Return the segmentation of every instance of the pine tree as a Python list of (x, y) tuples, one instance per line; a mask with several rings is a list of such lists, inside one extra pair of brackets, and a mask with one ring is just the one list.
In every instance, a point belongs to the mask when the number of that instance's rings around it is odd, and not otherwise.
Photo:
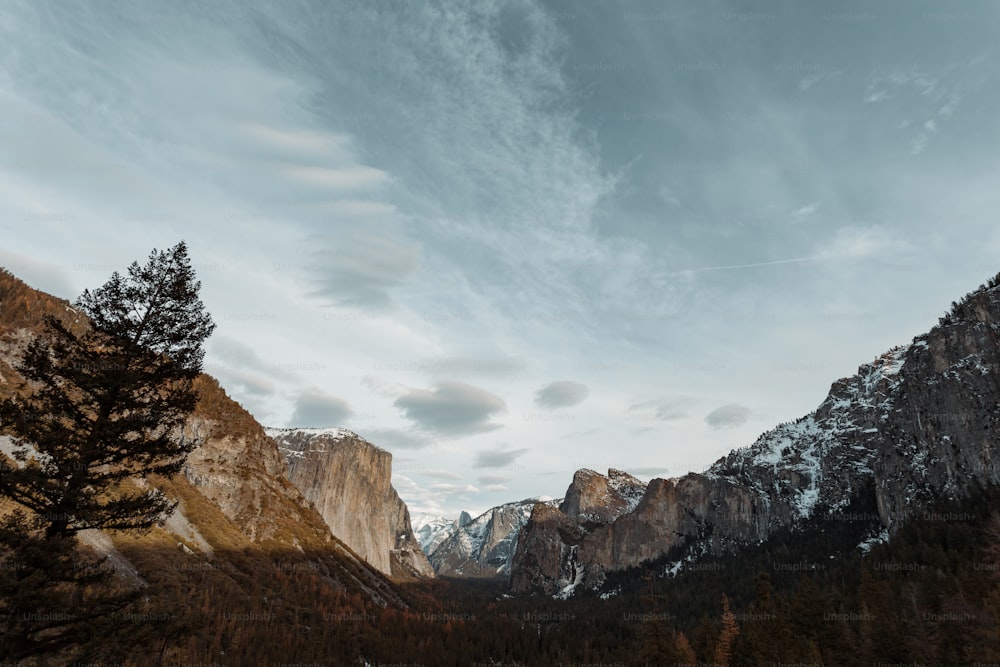
[(739, 628), (734, 615), (731, 610), (727, 595), (723, 592), (722, 599), (723, 612), (722, 617), (722, 628), (716, 648), (715, 655), (715, 663), (728, 667), (732, 658), (732, 647), (739, 633)]
[[(80, 609), (82, 590), (111, 586), (111, 573), (99, 563), (81, 569), (75, 536), (84, 529), (145, 530), (164, 520), (175, 504), (157, 490), (136, 484), (132, 480), (153, 475), (172, 475), (179, 471), (193, 444), (177, 437), (177, 431), (198, 400), (192, 383), (200, 373), (204, 353), (201, 346), (215, 327), (198, 296), (199, 288), (183, 242), (168, 251), (153, 251), (146, 265), (131, 264), (125, 277), (116, 272), (102, 288), (84, 292), (74, 305), (90, 321), (88, 326), (71, 325), (47, 316), (44, 331), (29, 344), (17, 368), (24, 381), (18, 392), (0, 403), (0, 428), (14, 439), (13, 461), (0, 459), (0, 493), (29, 511), (8, 522), (0, 533), (0, 558), (12, 574), (3, 578), (0, 603), (0, 622), (6, 621), (6, 630), (0, 643), (0, 657), (16, 657), (46, 650), (56, 636), (72, 641), (82, 622), (94, 621)], [(15, 611), (28, 619), (47, 616), (39, 609), (53, 606), (59, 597), (67, 605), (64, 622), (53, 628), (41, 623), (10, 624)], [(87, 604), (105, 615), (129, 600), (111, 592), (106, 600)], [(49, 549), (49, 563), (37, 556)], [(37, 594), (47, 592), (56, 597), (40, 599)]]
[(194, 281), (184, 242), (167, 251), (153, 251), (145, 267), (133, 262), (126, 278), (115, 272), (104, 286), (93, 292), (85, 291), (74, 305), (90, 318), (91, 328), (76, 334), (54, 317), (46, 318), (47, 334), (33, 339), (17, 369), (28, 382), (29, 393), (0, 402), (0, 422), (15, 439), (17, 463), (0, 462), (0, 493), (29, 509), (45, 524), (46, 536), (73, 535), (84, 529), (144, 529), (152, 526), (172, 510), (173, 504), (156, 490), (124, 489), (123, 482), (137, 475), (172, 475), (179, 470), (192, 445), (177, 438), (174, 431), (194, 408), (197, 398), (192, 383), (201, 370), (202, 344), (215, 327), (197, 295), (201, 284)]
[(679, 664), (686, 665), (692, 665), (696, 663), (697, 659), (693, 649), (685, 634), (679, 631), (676, 636), (676, 648)]
[(653, 589), (653, 576), (650, 574), (643, 577), (647, 590), (643, 597), (646, 618), (640, 627), (638, 635), (642, 643), (640, 649), (640, 659), (647, 665), (669, 665), (676, 664), (680, 659), (677, 649), (677, 640), (675, 632), (666, 623), (667, 612), (662, 611), (666, 596), (656, 594)]

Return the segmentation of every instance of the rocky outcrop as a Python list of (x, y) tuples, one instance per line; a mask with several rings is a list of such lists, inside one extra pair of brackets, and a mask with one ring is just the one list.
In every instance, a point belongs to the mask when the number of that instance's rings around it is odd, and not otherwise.
[(576, 473), (560, 512), (537, 507), (523, 534), (514, 561), (511, 583), (514, 590), (566, 594), (579, 585), (599, 586), (607, 571), (625, 568), (663, 555), (678, 544), (692, 554), (723, 551), (739, 544), (759, 542), (777, 530), (838, 514), (859, 497), (872, 500), (886, 534), (936, 501), (959, 498), (979, 486), (1000, 484), (1000, 276), (964, 299), (930, 331), (860, 367), (856, 375), (834, 382), (826, 399), (812, 414), (770, 430), (748, 447), (735, 450), (703, 472), (671, 480), (653, 479), (635, 508), (620, 514), (603, 508), (604, 486), (591, 470)]
[(540, 501), (535, 498), (494, 507), (463, 525), (456, 525), (429, 555), (430, 561), (438, 575), (465, 578), (504, 578), (509, 575), (518, 537), (536, 505), (546, 506), (555, 509), (556, 501)]
[(179, 435), (181, 439), (193, 441), (194, 447), (183, 468), (184, 475), (196, 488), (241, 527), (242, 531), (254, 542), (274, 540), (291, 542), (291, 525), (310, 526), (312, 531), (319, 534), (326, 532), (321, 520), (308, 505), (300, 492), (288, 479), (285, 461), (262, 427), (226, 396), (214, 379), (203, 375), (197, 383), (201, 399), (196, 414), (189, 418)]
[(589, 469), (581, 469), (575, 473), (573, 481), (568, 488), (563, 503), (559, 506), (562, 512), (581, 521), (608, 523), (635, 508), (645, 492), (646, 484), (622, 470), (610, 469), (607, 477)]
[(434, 570), (413, 534), (408, 508), (391, 485), (392, 455), (350, 431), (342, 429), (268, 429), (267, 433), (275, 441), (287, 464), (288, 478), (317, 509), (333, 533), (379, 571), (396, 578), (434, 577)]

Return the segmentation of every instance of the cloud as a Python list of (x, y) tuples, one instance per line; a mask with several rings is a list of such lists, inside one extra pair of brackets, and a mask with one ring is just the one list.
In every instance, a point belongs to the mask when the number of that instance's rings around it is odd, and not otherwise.
[(314, 154), (320, 156), (333, 152), (340, 153), (346, 152), (350, 143), (347, 137), (326, 132), (297, 129), (285, 129), (254, 122), (242, 123), (238, 128), (246, 137), (280, 153), (291, 154), (298, 157)]
[(630, 421), (671, 421), (687, 418), (688, 414), (684, 406), (691, 405), (692, 399), (684, 397), (656, 399), (632, 404), (625, 410), (625, 420)]
[(478, 357), (474, 356), (447, 356), (428, 359), (420, 365), (420, 369), (428, 375), (437, 376), (446, 375), (450, 376), (463, 375), (473, 375), (481, 377), (497, 377), (513, 375), (522, 370), (525, 365), (523, 360), (511, 357), (491, 356)]
[(470, 484), (456, 484), (441, 482), (432, 484), (429, 488), (432, 490), (447, 494), (470, 494), (479, 492), (478, 488)]
[(351, 416), (352, 411), (348, 403), (344, 400), (316, 389), (308, 389), (299, 394), (295, 402), (294, 411), (288, 425), (292, 427), (328, 427), (341, 425)]
[(558, 381), (549, 384), (535, 392), (535, 403), (540, 407), (548, 409), (554, 409), (576, 405), (583, 401), (589, 393), (589, 387), (580, 383), (569, 381)]
[(631, 468), (627, 469), (628, 473), (638, 476), (656, 476), (670, 473), (670, 469), (663, 467), (639, 467), (637, 468)]
[(791, 211), (790, 216), (793, 222), (800, 222), (816, 213), (820, 207), (820, 202), (816, 202), (797, 208)]
[(438, 491), (424, 488), (418, 484), (411, 478), (405, 475), (394, 472), (392, 476), (392, 485), (405, 501), (412, 515), (419, 513), (426, 513), (438, 516), (448, 513), (441, 504), (442, 494)]
[(427, 471), (421, 471), (421, 474), (429, 478), (459, 481), (463, 478), (455, 473), (443, 470), (429, 470)]
[(510, 466), (515, 462), (517, 458), (531, 450), (526, 448), (516, 449), (508, 449), (503, 445), (499, 445), (490, 450), (477, 452), (474, 458), (473, 468), (502, 468)]
[(501, 426), (490, 421), (492, 416), (506, 412), (507, 406), (503, 399), (485, 390), (462, 382), (452, 381), (442, 381), (432, 389), (410, 389), (396, 399), (394, 405), (421, 428), (427, 431), (449, 436), (459, 436), (490, 431)]
[(223, 362), (227, 367), (228, 372), (233, 373), (255, 371), (264, 376), (261, 380), (269, 382), (269, 378), (276, 378), (284, 380), (292, 380), (295, 376), (274, 364), (270, 364), (263, 360), (253, 348), (233, 338), (222, 335), (217, 335), (212, 337), (209, 344), (208, 355), (211, 360)]
[(890, 252), (901, 252), (908, 248), (906, 243), (893, 235), (890, 231), (883, 227), (877, 225), (869, 227), (843, 227), (837, 230), (832, 240), (827, 243), (820, 256), (827, 259), (861, 259), (883, 255)]
[(719, 429), (734, 428), (742, 425), (746, 423), (751, 413), (750, 409), (744, 406), (737, 404), (727, 404), (715, 409), (705, 417), (705, 422), (714, 429)]
[(484, 485), (491, 485), (504, 484), (510, 481), (509, 477), (497, 475), (483, 475), (479, 477), (480, 483)]
[(275, 385), (265, 377), (253, 372), (210, 364), (205, 367), (220, 383), (229, 393), (243, 393), (258, 397), (275, 395), (276, 391)]
[(376, 309), (386, 308), (391, 302), (390, 291), (402, 285), (418, 266), (420, 253), (418, 245), (392, 240), (372, 233), (354, 232), (336, 241), (334, 247), (319, 254), (316, 264), (323, 264), (317, 271), (317, 288), (313, 294), (328, 298), (336, 305)]
[(64, 270), (56, 265), (19, 254), (0, 249), (0, 266), (7, 268), (10, 272), (30, 286), (64, 299), (72, 300), (77, 296)]
[(560, 437), (560, 439), (576, 439), (581, 438), (600, 433), (602, 429), (598, 428), (593, 428), (587, 430), (568, 433)]
[(423, 434), (417, 433), (407, 430), (388, 428), (373, 428), (369, 429), (358, 430), (358, 433), (370, 442), (388, 450), (403, 449), (419, 449), (427, 447), (433, 442)]
[(336, 169), (295, 164), (289, 164), (283, 166), (283, 171), (289, 179), (295, 182), (313, 187), (337, 190), (351, 190), (372, 188), (385, 183), (389, 180), (388, 174), (381, 170), (370, 167), (362, 166)]

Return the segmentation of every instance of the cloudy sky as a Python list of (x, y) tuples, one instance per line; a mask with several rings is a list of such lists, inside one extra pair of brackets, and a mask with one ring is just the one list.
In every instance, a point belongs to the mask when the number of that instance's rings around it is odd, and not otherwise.
[(218, 328), (210, 342), (206, 368), (265, 425), (345, 426), (394, 453), (394, 483), (413, 511), (452, 514), (536, 495), (562, 496), (575, 468), (620, 467), (647, 479), (698, 470), (774, 425), (814, 409), (835, 379), (930, 327), (950, 303), (1000, 270), (998, 4), (894, 1), (840, 3), (598, 0), (279, 2), (56, 2), (0, 0), (0, 263), (37, 287), (70, 300), (152, 250), (186, 240)]

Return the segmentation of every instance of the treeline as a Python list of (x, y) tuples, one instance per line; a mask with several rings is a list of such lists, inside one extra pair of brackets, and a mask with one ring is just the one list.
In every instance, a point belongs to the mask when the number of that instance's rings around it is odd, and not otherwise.
[(976, 297), (981, 294), (1000, 285), (1000, 273), (990, 279), (985, 283), (980, 285), (977, 289), (970, 292), (957, 301), (953, 301), (949, 310), (939, 318), (939, 325), (948, 325), (958, 321), (967, 319), (971, 316), (970, 306)]
[[(565, 665), (595, 663), (631, 665), (714, 664), (726, 665), (919, 663), (931, 665), (1000, 662), (1000, 521), (996, 512), (1000, 491), (991, 489), (957, 504), (943, 504), (905, 525), (889, 543), (874, 545), (866, 555), (856, 548), (877, 524), (862, 501), (839, 517), (819, 517), (805, 531), (787, 531), (765, 544), (695, 562), (673, 577), (660, 576), (669, 564), (666, 560), (610, 576), (604, 594), (593, 593), (563, 601), (540, 597), (510, 597), (502, 583), (473, 581), (431, 581), (400, 587), (409, 609), (379, 608), (357, 593), (338, 592), (308, 558), (283, 553), (280, 561), (264, 558), (259, 551), (217, 555), (215, 564), (194, 579), (173, 587), (160, 585), (159, 609), (187, 610), (189, 616), (177, 638), (166, 643), (165, 664), (202, 661), (236, 665), (301, 661), (324, 665), (358, 664), (359, 656), (374, 664), (472, 665)], [(127, 554), (145, 569), (171, 570), (153, 552)], [(158, 646), (145, 647), (147, 660)]]

